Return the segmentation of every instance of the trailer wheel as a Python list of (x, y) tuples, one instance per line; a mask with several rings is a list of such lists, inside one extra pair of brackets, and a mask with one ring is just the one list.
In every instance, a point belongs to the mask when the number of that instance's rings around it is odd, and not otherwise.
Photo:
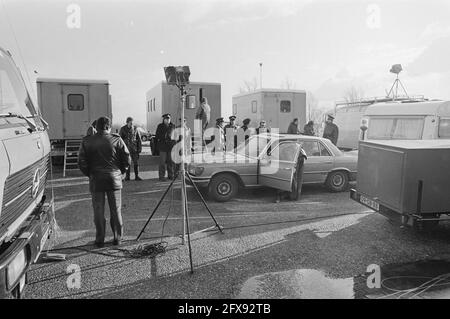
[(334, 171), (329, 174), (326, 181), (326, 185), (330, 191), (335, 192), (341, 192), (346, 190), (348, 186), (349, 180), (348, 173), (344, 171)]
[[(419, 220), (415, 219), (413, 223), (413, 228), (418, 231), (421, 232), (428, 232), (432, 231), (437, 228), (439, 224), (439, 220), (425, 220), (427, 221)], [(439, 218), (441, 214), (427, 214), (425, 218), (427, 217), (432, 218)]]
[(230, 174), (220, 174), (213, 177), (208, 186), (208, 192), (211, 197), (215, 200), (219, 202), (225, 202), (231, 199), (236, 196), (239, 187), (239, 183), (236, 177)]

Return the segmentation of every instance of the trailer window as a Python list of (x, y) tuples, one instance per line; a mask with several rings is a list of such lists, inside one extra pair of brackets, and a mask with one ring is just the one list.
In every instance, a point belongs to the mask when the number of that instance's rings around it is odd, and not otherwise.
[(369, 120), (369, 125), (367, 139), (398, 139), (413, 140), (422, 138), (422, 134), (424, 122), (424, 118), (373, 118)]
[(282, 100), (280, 103), (280, 112), (283, 113), (290, 113), (291, 111), (291, 101), (287, 100)]
[(69, 94), (67, 100), (68, 98), (68, 109), (71, 111), (80, 111), (84, 110), (84, 96), (81, 94)]
[(254, 99), (251, 103), (252, 109), (252, 113), (257, 113), (257, 101), (255, 100)]
[(188, 95), (186, 99), (186, 104), (185, 108), (188, 109), (195, 109), (196, 107), (196, 96), (194, 95)]
[(450, 118), (440, 118), (439, 121), (439, 125), (438, 134), (439, 138), (450, 138)]

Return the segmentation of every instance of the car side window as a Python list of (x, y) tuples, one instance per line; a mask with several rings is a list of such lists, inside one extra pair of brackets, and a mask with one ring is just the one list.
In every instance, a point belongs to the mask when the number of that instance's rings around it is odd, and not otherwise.
[(308, 157), (311, 156), (320, 156), (321, 154), (321, 150), (319, 149), (319, 145), (317, 141), (303, 141), (302, 143), (302, 147)]
[(298, 143), (289, 142), (291, 143), (283, 143), (279, 144), (279, 146), (274, 149), (272, 153), (272, 159), (281, 161), (294, 162), (298, 147)]
[(329, 152), (323, 144), (319, 142), (320, 154), (320, 156), (331, 156), (330, 152)]

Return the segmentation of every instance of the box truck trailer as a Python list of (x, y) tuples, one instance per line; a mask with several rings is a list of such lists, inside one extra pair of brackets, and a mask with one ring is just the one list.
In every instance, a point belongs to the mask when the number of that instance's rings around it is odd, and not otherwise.
[(422, 229), (431, 229), (441, 221), (449, 219), (444, 216), (450, 214), (450, 197), (448, 193), (450, 186), (450, 140), (385, 140), (383, 141), (361, 141), (359, 146), (357, 176), (357, 188), (351, 190), (351, 198), (394, 221)]
[[(173, 123), (177, 125), (181, 123), (179, 120), (181, 113), (181, 98), (179, 89), (175, 86), (166, 84), (163, 80), (146, 93), (146, 113), (147, 131), (153, 134), (156, 132), (157, 125), (162, 122), (162, 114), (171, 113)], [(193, 131), (196, 112), (201, 103), (201, 98), (206, 97), (211, 108), (211, 118), (209, 126), (214, 126), (216, 118), (221, 117), (221, 83), (192, 82), (186, 86), (186, 93), (185, 116), (187, 120), (187, 124)]]
[(251, 126), (257, 127), (261, 120), (265, 120), (268, 126), (272, 128), (278, 128), (280, 133), (286, 133), (290, 122), (295, 118), (298, 118), (300, 131), (307, 122), (306, 91), (300, 90), (270, 89), (260, 89), (255, 91), (251, 92), (234, 95), (232, 99), (233, 108), (232, 112), (237, 118), (238, 124), (241, 125), (243, 120), (247, 118), (251, 120)]
[(54, 162), (60, 162), (63, 160), (64, 166), (63, 176), (69, 170), (77, 170), (77, 153), (82, 139), (86, 134), (87, 130), (92, 122), (101, 116), (106, 116), (112, 119), (112, 113), (111, 98), (109, 90), (109, 82), (104, 80), (62, 79), (52, 78), (37, 78), (37, 89), (38, 103), (43, 116), (49, 123), (49, 134), (52, 147), (52, 157), (54, 157)]

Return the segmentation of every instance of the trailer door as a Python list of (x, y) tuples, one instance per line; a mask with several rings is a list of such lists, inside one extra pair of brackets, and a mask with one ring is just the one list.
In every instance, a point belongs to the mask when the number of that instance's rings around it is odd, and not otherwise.
[(63, 126), (64, 138), (79, 138), (84, 136), (90, 123), (89, 114), (89, 88), (85, 85), (62, 85), (62, 95), (63, 117), (64, 121)]
[(277, 104), (276, 106), (278, 113), (278, 122), (283, 127), (280, 127), (280, 132), (287, 132), (288, 127), (289, 125), (293, 120), (293, 119), (297, 117), (299, 121), (299, 127), (302, 123), (301, 122), (302, 120), (296, 116), (294, 114), (293, 106), (295, 105), (293, 102), (293, 93), (291, 98), (288, 97), (283, 94), (281, 94)]

